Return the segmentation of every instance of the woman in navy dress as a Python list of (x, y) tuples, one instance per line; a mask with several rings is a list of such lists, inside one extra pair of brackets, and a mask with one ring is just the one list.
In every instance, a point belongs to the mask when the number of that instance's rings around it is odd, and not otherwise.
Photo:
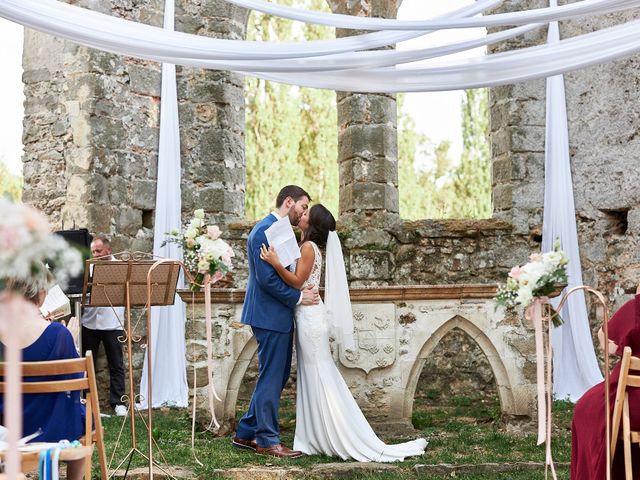
[[(12, 284), (11, 289), (23, 292), (25, 298), (32, 303), (25, 305), (26, 310), (22, 318), (16, 320), (16, 325), (20, 327), (20, 336), (23, 361), (27, 362), (44, 361), (79, 358), (73, 337), (69, 329), (61, 323), (51, 322), (42, 317), (37, 307), (42, 305), (47, 291), (42, 282), (35, 281), (33, 285), (24, 285)], [(57, 442), (61, 440), (77, 440), (84, 432), (85, 407), (81, 404), (80, 391), (71, 392), (47, 393), (23, 395), (23, 435), (31, 435), (39, 430), (43, 432), (32, 440), (35, 442)], [(84, 461), (68, 461), (67, 476), (68, 480), (80, 480), (84, 474)], [(48, 377), (30, 377), (29, 381), (61, 380), (80, 376), (79, 374)], [(4, 424), (4, 398), (0, 395), (0, 421)]]

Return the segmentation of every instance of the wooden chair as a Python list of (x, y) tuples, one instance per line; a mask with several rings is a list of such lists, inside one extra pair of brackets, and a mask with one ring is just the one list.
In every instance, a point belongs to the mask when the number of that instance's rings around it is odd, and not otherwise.
[[(53, 376), (73, 374), (84, 374), (84, 378), (31, 382), (22, 380), (22, 394), (33, 394), (75, 391), (87, 391), (86, 400), (86, 411), (85, 432), (81, 441), (83, 447), (66, 449), (61, 451), (60, 460), (74, 460), (85, 459), (85, 480), (91, 480), (93, 445), (94, 439), (97, 447), (102, 480), (107, 480), (107, 471), (106, 458), (93, 360), (90, 351), (84, 358), (37, 362), (21, 362), (23, 380), (29, 377)], [(22, 454), (22, 471), (30, 471), (38, 467), (38, 451), (34, 452), (26, 452)], [(0, 376), (4, 376), (5, 363), (0, 363)], [(5, 392), (6, 382), (0, 382), (0, 391)]]
[[(611, 444), (611, 463), (613, 460), (619, 435), (620, 425), (622, 421), (622, 434), (625, 464), (625, 476), (626, 480), (632, 480), (632, 469), (631, 446), (633, 443), (640, 444), (640, 431), (631, 431), (630, 427), (629, 406), (627, 387), (640, 387), (640, 358), (632, 356), (632, 352), (630, 347), (625, 347), (623, 353), (612, 419)], [(634, 371), (639, 373), (630, 373), (630, 371)]]

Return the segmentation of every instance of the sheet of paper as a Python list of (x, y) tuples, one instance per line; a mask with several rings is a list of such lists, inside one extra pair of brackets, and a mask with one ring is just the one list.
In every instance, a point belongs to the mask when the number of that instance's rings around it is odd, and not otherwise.
[(301, 255), (293, 229), (290, 223), (289, 218), (285, 216), (274, 223), (264, 231), (270, 246), (274, 247), (282, 265), (287, 266), (291, 265), (296, 259), (300, 258)]
[(54, 285), (48, 292), (44, 302), (40, 309), (41, 313), (45, 316), (52, 313), (54, 318), (61, 317), (71, 314), (70, 300), (63, 292), (59, 285)]

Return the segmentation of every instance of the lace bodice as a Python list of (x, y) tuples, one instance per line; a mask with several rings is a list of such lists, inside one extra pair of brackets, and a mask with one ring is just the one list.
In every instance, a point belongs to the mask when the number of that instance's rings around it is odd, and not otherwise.
[(307, 280), (303, 283), (303, 288), (309, 285), (313, 285), (319, 289), (321, 276), (322, 255), (318, 246), (314, 242), (310, 241), (309, 242), (312, 246), (314, 250), (315, 257), (314, 258), (314, 263), (310, 274)]

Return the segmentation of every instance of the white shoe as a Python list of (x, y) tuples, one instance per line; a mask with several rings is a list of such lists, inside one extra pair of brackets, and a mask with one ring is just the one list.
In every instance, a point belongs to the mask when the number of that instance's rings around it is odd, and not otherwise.
[(116, 405), (115, 409), (114, 409), (116, 417), (117, 416), (126, 416), (128, 411), (127, 407), (125, 405), (119, 404), (121, 405)]

